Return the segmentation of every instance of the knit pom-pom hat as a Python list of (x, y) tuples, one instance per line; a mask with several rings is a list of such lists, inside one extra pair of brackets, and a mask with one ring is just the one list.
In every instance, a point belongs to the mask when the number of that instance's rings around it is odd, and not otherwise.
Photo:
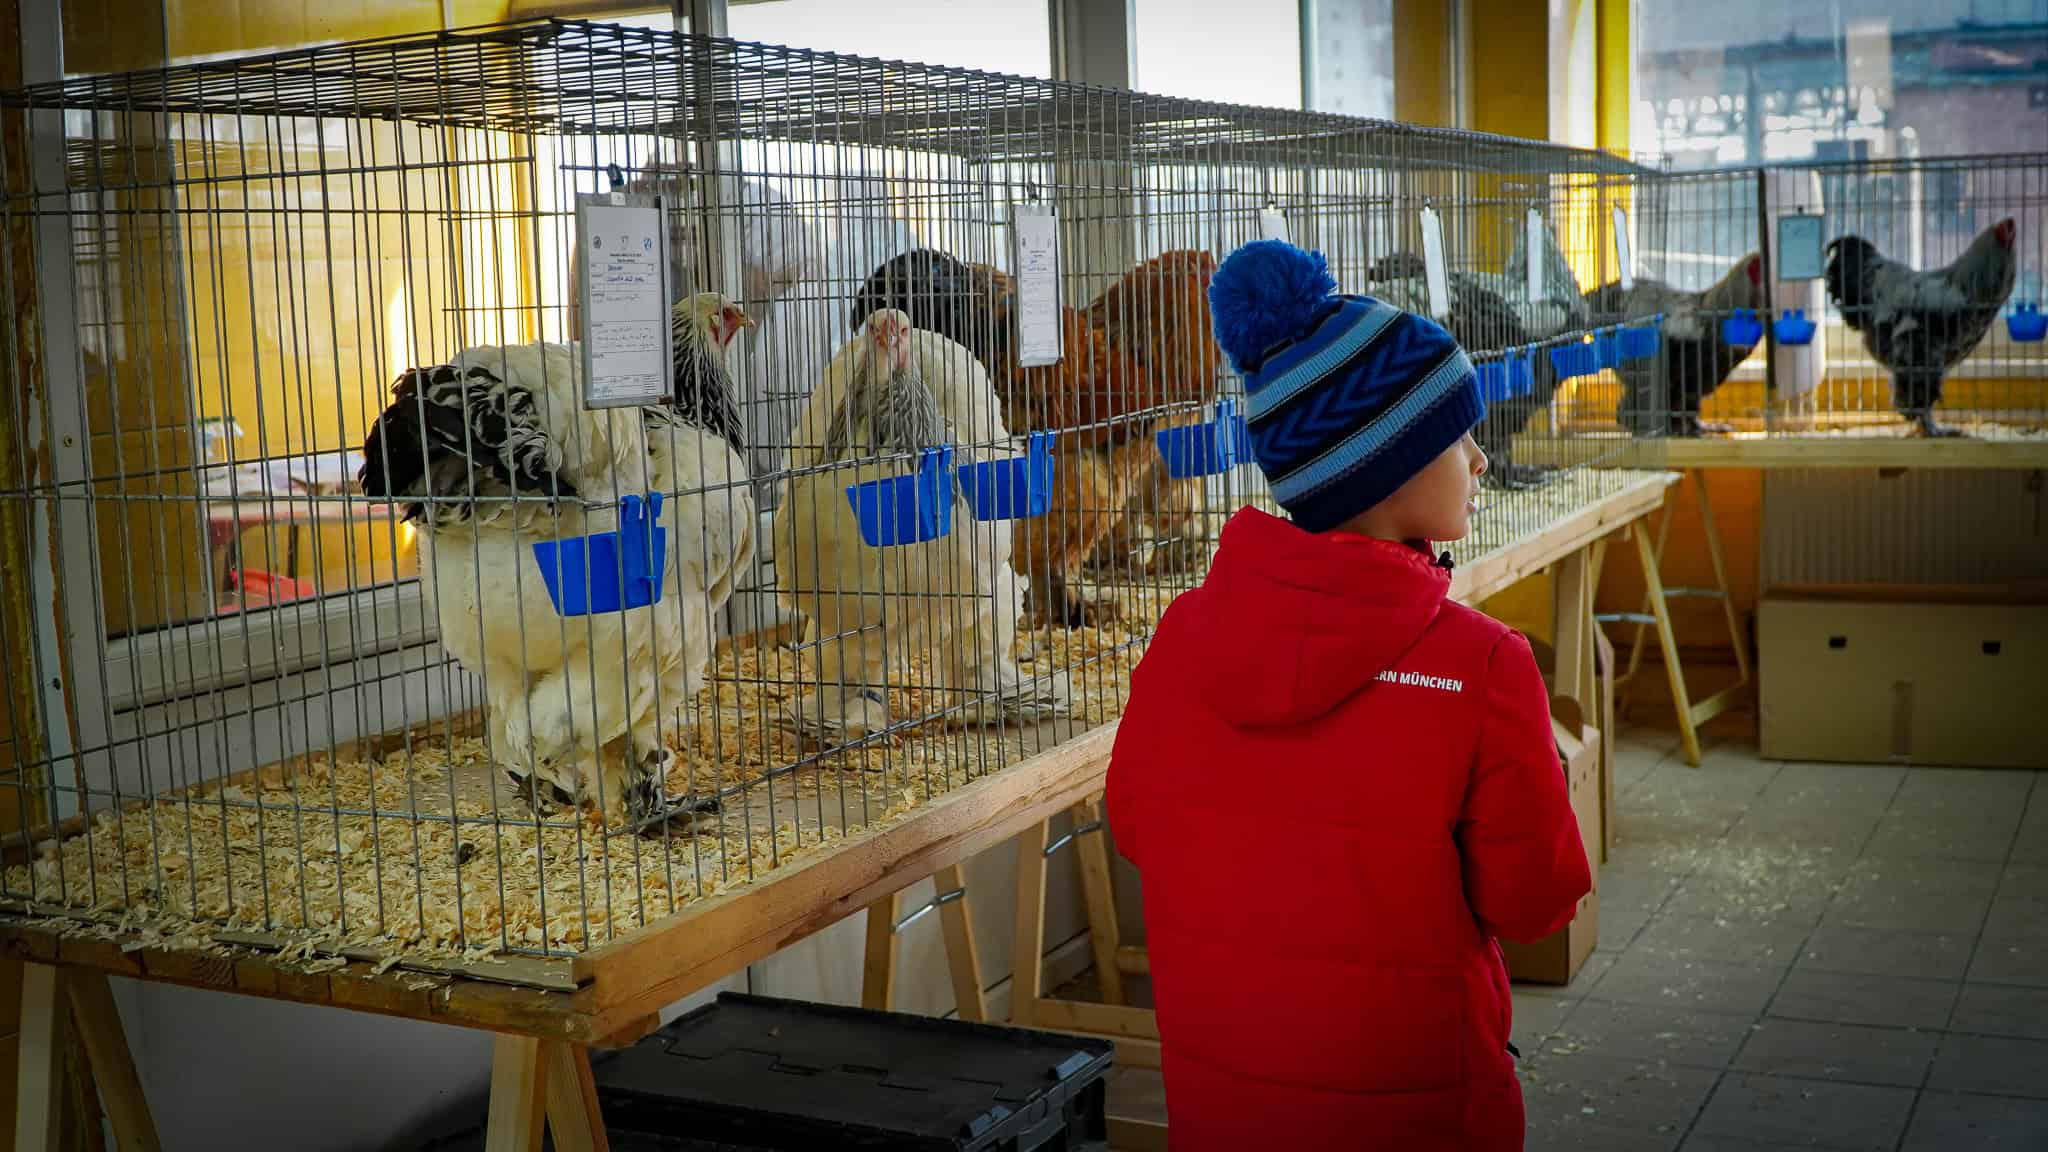
[(1223, 261), (1212, 279), (1210, 294), (1216, 339), (1246, 383), (1249, 431), (1255, 456), (1277, 500), (1297, 524), (1312, 533), (1333, 530), (1383, 500), (1475, 426), (1485, 413), (1469, 359), (1440, 324), (1369, 297), (1338, 294), (1323, 256), (1274, 239), (1245, 244)]

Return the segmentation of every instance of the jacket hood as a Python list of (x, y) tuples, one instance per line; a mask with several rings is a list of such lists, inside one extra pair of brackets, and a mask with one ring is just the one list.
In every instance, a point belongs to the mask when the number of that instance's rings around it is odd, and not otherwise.
[(1395, 664), (1435, 619), (1449, 590), (1450, 574), (1421, 547), (1341, 533), (1310, 534), (1289, 522), (1254, 509), (1244, 509), (1225, 526), (1208, 578), (1193, 595), (1188, 629), (1193, 650), (1207, 654), (1198, 674), (1205, 703), (1234, 727), (1291, 727), (1326, 715)]

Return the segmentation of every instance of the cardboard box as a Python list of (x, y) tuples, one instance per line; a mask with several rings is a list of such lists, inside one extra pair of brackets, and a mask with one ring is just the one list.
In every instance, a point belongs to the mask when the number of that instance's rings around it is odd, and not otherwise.
[(1522, 982), (1557, 985), (1569, 984), (1593, 951), (1597, 938), (1598, 890), (1598, 864), (1603, 829), (1600, 760), (1600, 748), (1604, 742), (1599, 730), (1584, 725), (1577, 703), (1565, 697), (1553, 697), (1553, 730), (1563, 756), (1572, 803), (1594, 877), (1593, 889), (1581, 901), (1575, 918), (1564, 928), (1540, 941), (1524, 944), (1502, 940), (1511, 979)]
[(1886, 602), (1814, 595), (1764, 598), (1759, 607), (1760, 751), (1766, 759), (2034, 768), (2048, 767), (2048, 695), (2048, 605), (2020, 603)]
[(1599, 699), (1596, 726), (1600, 734), (1598, 760), (1601, 820), (1599, 864), (1608, 862), (1615, 839), (1616, 822), (1614, 813), (1615, 757), (1618, 729), (1615, 712), (1614, 680), (1616, 672), (1616, 658), (1613, 646), (1602, 630), (1595, 628), (1594, 635)]

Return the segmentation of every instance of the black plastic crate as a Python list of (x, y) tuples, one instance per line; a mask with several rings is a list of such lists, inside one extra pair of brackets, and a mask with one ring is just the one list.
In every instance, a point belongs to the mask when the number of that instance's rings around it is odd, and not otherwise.
[(1114, 1046), (1107, 1041), (1013, 1028), (729, 993), (594, 1067), (606, 1127), (614, 1133), (659, 1135), (679, 1152), (793, 1152), (800, 1149), (888, 1150), (903, 1152), (1076, 1152), (1101, 1147), (1106, 1136), (1103, 1093)]

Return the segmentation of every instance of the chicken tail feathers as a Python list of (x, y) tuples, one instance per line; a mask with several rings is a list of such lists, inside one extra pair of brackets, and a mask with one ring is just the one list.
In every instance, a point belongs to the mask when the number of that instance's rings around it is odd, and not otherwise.
[(397, 383), (392, 404), (377, 418), (363, 444), (365, 462), (357, 477), (360, 489), (372, 499), (405, 500), (403, 515), (414, 522), (425, 517), (427, 496), (437, 505), (436, 518), (468, 519), (473, 513), (476, 496), (510, 491), (540, 493), (553, 498), (576, 496), (575, 488), (557, 474), (561, 452), (539, 424), (532, 392), (481, 367), (439, 366), (407, 371)]

